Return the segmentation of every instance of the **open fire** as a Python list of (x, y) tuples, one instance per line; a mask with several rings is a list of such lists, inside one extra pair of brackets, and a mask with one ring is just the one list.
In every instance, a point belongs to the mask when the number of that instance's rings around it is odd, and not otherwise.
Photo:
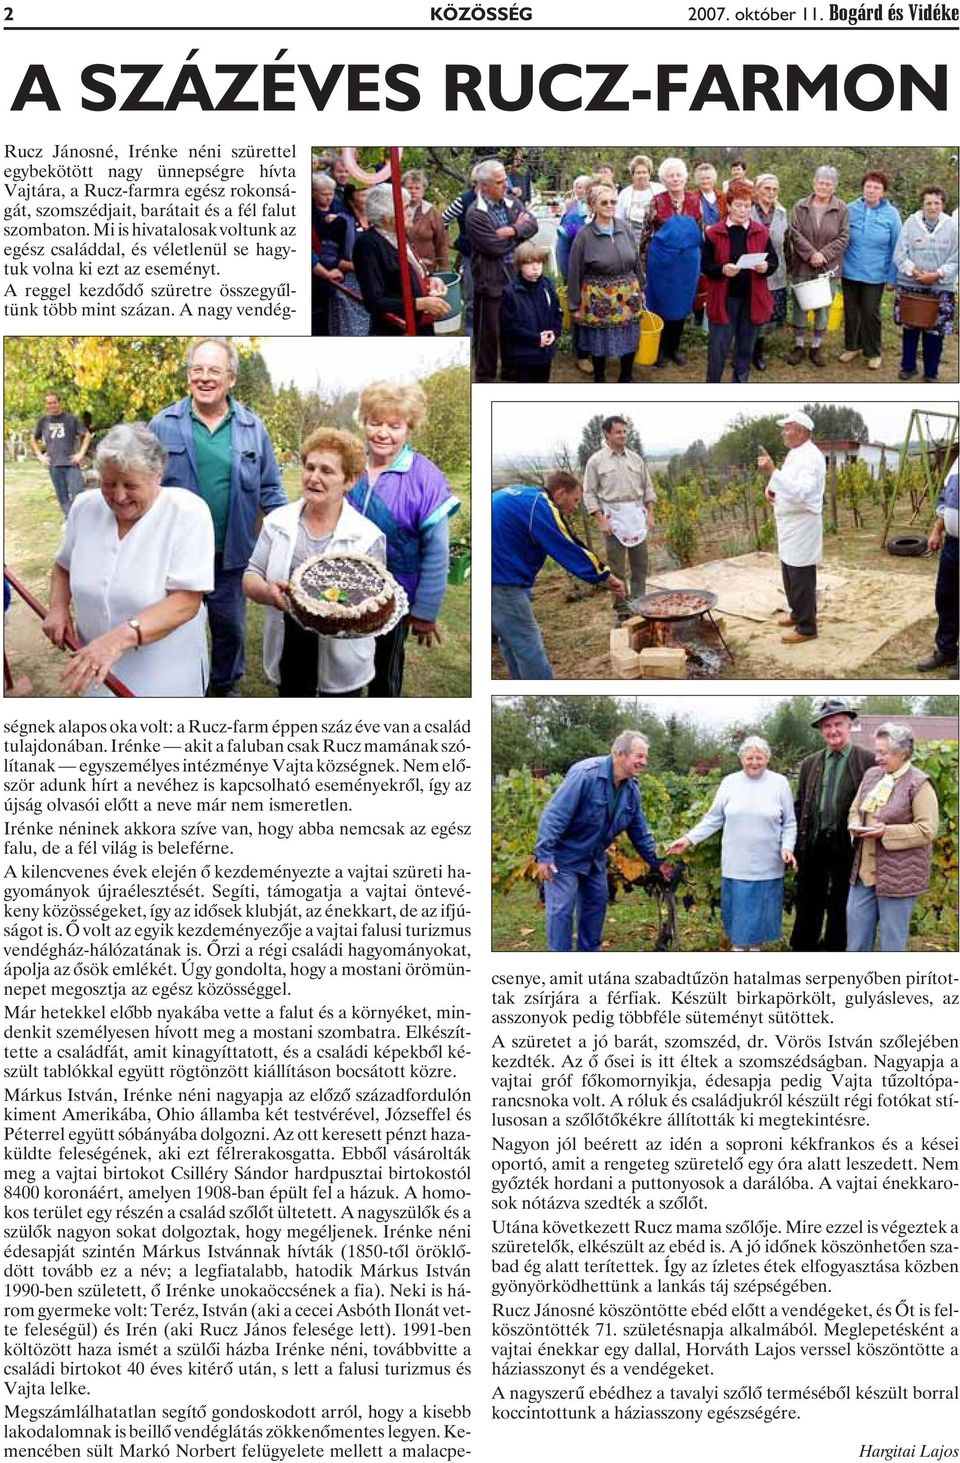
[(694, 590), (681, 590), (649, 594), (630, 605), (638, 612), (611, 634), (611, 658), (614, 674), (625, 678), (688, 679), (712, 678), (719, 673), (725, 658), (732, 662), (733, 657), (712, 614), (716, 599), (715, 594)]

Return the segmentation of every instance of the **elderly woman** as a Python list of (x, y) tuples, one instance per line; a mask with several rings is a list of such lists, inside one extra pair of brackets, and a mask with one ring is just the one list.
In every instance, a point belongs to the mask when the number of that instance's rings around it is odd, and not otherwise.
[(849, 239), (842, 263), (845, 347), (838, 360), (847, 365), (862, 353), (869, 369), (878, 370), (882, 363), (881, 305), (885, 289), (892, 288), (896, 277), (894, 255), (902, 226), (899, 212), (885, 197), (888, 181), (887, 176), (879, 171), (869, 171), (863, 176), (861, 196), (848, 205)]
[(351, 181), (344, 186), (342, 200), (345, 223), (345, 254), (338, 264), (343, 276), (343, 288), (329, 287), (328, 334), (333, 337), (365, 337), (370, 335), (370, 316), (362, 302), (356, 281), (353, 259), (357, 235), (367, 229), (365, 213), (366, 192)]
[(616, 217), (617, 193), (612, 186), (596, 182), (589, 190), (588, 203), (593, 216), (578, 233), (571, 247), (568, 274), (568, 304), (576, 329), (577, 351), (591, 357), (594, 382), (604, 383), (607, 357), (619, 357), (619, 383), (629, 383), (638, 346), (643, 299), (639, 274), (636, 241), (629, 225)]
[(789, 236), (789, 225), (785, 208), (779, 202), (779, 181), (776, 175), (762, 172), (755, 181), (752, 216), (768, 230), (770, 247), (777, 253), (777, 268), (766, 276), (773, 307), (770, 319), (759, 327), (754, 346), (752, 361), (754, 368), (762, 372), (766, 370), (765, 339), (768, 334), (783, 324), (787, 317), (787, 247)]
[[(849, 239), (849, 222), (846, 204), (835, 196), (839, 180), (837, 169), (823, 165), (815, 171), (811, 194), (797, 201), (790, 214), (790, 243), (792, 255), (792, 278), (794, 283), (803, 283), (829, 272), (831, 295), (835, 295), (839, 287), (837, 277)], [(808, 313), (794, 294), (792, 316), (795, 345), (786, 358), (789, 365), (797, 365), (804, 359)], [(822, 351), (822, 340), (827, 328), (830, 306), (825, 305), (815, 310), (809, 354), (811, 364), (822, 369), (826, 364)]]
[(718, 191), (718, 176), (716, 168), (710, 163), (705, 161), (697, 164), (694, 169), (694, 180), (700, 199), (702, 225), (704, 229), (722, 220), (726, 216), (728, 187)]
[(631, 183), (621, 190), (618, 196), (616, 216), (629, 223), (639, 244), (648, 206), (653, 197), (665, 191), (662, 182), (652, 180), (653, 162), (648, 155), (639, 154), (630, 159)]
[(420, 386), (379, 382), (366, 387), (361, 395), (358, 412), (366, 443), (366, 467), (350, 494), (350, 503), (384, 532), (387, 543), (387, 566), (407, 593), (410, 610), (394, 629), (377, 638), (374, 678), (367, 694), (378, 697), (401, 696), (406, 642), (410, 630), (426, 649), (442, 640), (437, 622), (444, 597), (449, 569), (449, 519), (461, 507), (441, 470), (432, 461), (412, 448), (409, 441), (427, 418), (427, 400)]
[(336, 184), (334, 178), (325, 172), (314, 172), (312, 179), (311, 255), (313, 285), (313, 309), (312, 332), (315, 336), (331, 334), (330, 323), (331, 308), (336, 292), (335, 285), (342, 283), (345, 275), (352, 267), (349, 262), (353, 243), (350, 221), (335, 200)]
[(722, 829), (721, 863), (722, 873), (721, 912), (724, 926), (734, 949), (752, 948), (781, 938), (785, 867), (797, 869), (793, 851), (797, 834), (793, 799), (787, 778), (769, 770), (770, 746), (761, 736), (750, 736), (740, 745), (739, 754), (742, 771), (723, 778), (710, 809), (691, 831), (668, 847), (667, 854), (681, 854)]
[(658, 174), (665, 190), (650, 200), (639, 247), (646, 272), (646, 306), (663, 319), (657, 367), (664, 368), (669, 360), (682, 367), (687, 362), (679, 348), (685, 321), (693, 306), (700, 276), (702, 234), (700, 193), (686, 189), (687, 169), (681, 158), (668, 157), (659, 165)]
[(881, 952), (898, 952), (906, 950), (911, 916), (917, 897), (928, 889), (932, 863), (932, 845), (937, 835), (939, 815), (937, 797), (929, 777), (911, 762), (915, 741), (909, 727), (887, 722), (875, 734), (876, 766), (867, 770), (850, 809), (848, 826), (855, 845), (847, 910), (848, 951), (873, 952), (878, 927)]
[[(904, 222), (894, 253), (897, 274), (894, 313), (895, 323), (903, 326), (902, 356), (899, 380), (909, 380), (917, 374), (917, 356), (921, 335), (925, 382), (936, 382), (945, 337), (954, 333), (958, 263), (958, 221), (946, 213), (944, 189), (931, 185), (922, 191), (920, 209)], [(916, 310), (930, 308), (929, 323), (919, 323)]]
[[(367, 230), (357, 236), (353, 254), (353, 264), (364, 305), (371, 316), (371, 334), (375, 336), (405, 335), (401, 267), (397, 242), (395, 208), (392, 184), (382, 183), (369, 189), (366, 196)], [(445, 298), (446, 287), (440, 279), (429, 275), (409, 246), (405, 264), (412, 296), (417, 335), (433, 335), (433, 321), (450, 313)], [(409, 194), (402, 190), (403, 205), (409, 204)]]
[(582, 174), (574, 178), (572, 186), (572, 197), (567, 204), (557, 228), (556, 243), (557, 268), (563, 280), (567, 280), (570, 252), (575, 238), (590, 216), (587, 200), (588, 191), (592, 181), (590, 175)]
[(289, 612), (288, 592), (291, 575), (302, 562), (317, 555), (364, 554), (385, 563), (386, 547), (383, 533), (344, 501), (350, 485), (364, 468), (363, 443), (346, 431), (318, 428), (301, 444), (302, 498), (273, 511), (266, 517), (242, 582), (247, 597), (267, 608), (263, 638), (264, 670), (281, 697), (357, 697), (369, 683), (374, 673), (374, 638), (341, 639), (316, 634), (302, 628)]
[(160, 487), (168, 457), (164, 446), (143, 423), (114, 426), (101, 440), (93, 460), (101, 491), (85, 491), (73, 503), (51, 578), (49, 611), (42, 626), (46, 636), (59, 647), (74, 630), (71, 607), (82, 646), (60, 677), (67, 691), (102, 695), (105, 676), (112, 671), (138, 696), (204, 696), (207, 682), (206, 618), (202, 597), (214, 588), (214, 532), (210, 511), (200, 497), (184, 489)]
[(427, 177), (421, 170), (411, 170), (403, 174), (402, 183), (409, 196), (409, 206), (407, 216), (407, 238), (427, 272), (431, 274), (449, 269), (449, 241), (439, 210), (425, 199)]
[[(590, 217), (587, 197), (592, 181), (590, 174), (581, 174), (574, 179), (572, 187), (572, 199), (568, 204), (557, 227), (555, 246), (557, 269), (565, 285), (568, 277), (570, 252), (575, 238)], [(571, 322), (572, 343), (577, 368), (585, 374), (592, 374), (593, 367), (590, 355), (579, 343), (576, 322)]]
[[(727, 208), (723, 219), (707, 229), (702, 248), (702, 268), (707, 280), (706, 308), (709, 325), (707, 382), (720, 382), (732, 344), (734, 352), (733, 382), (747, 383), (758, 328), (771, 318), (773, 303), (766, 277), (777, 269), (778, 257), (771, 245), (767, 228), (753, 217), (753, 188), (744, 182), (733, 182), (726, 195)], [(746, 256), (754, 257), (763, 255), (755, 264), (742, 266), (740, 261)]]

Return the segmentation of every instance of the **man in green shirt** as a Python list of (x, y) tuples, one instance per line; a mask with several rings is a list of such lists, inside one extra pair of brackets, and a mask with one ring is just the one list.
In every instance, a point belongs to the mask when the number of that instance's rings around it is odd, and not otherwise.
[(811, 721), (824, 739), (824, 748), (804, 759), (800, 766), (796, 804), (798, 831), (795, 853), (798, 864), (795, 920), (790, 947), (796, 951), (846, 951), (846, 910), (853, 850), (847, 827), (848, 811), (866, 770), (874, 764), (873, 751), (853, 744), (852, 733), (858, 712), (841, 699), (824, 700)]
[(202, 497), (211, 511), (215, 532), (214, 590), (206, 599), (211, 638), (211, 695), (237, 696), (236, 684), (243, 675), (246, 604), (241, 581), (256, 541), (260, 517), (287, 502), (271, 441), (262, 420), (232, 396), (238, 364), (236, 348), (224, 336), (195, 339), (187, 353), (188, 396), (157, 414), (149, 425), (170, 453), (163, 485), (186, 488)]

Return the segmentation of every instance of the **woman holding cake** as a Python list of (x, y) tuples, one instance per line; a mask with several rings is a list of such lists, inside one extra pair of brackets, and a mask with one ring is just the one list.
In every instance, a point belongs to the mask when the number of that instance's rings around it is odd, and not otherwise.
[(304, 563), (319, 556), (363, 556), (385, 562), (386, 540), (376, 524), (360, 516), (345, 499), (350, 484), (355, 481), (365, 465), (361, 441), (346, 431), (319, 428), (307, 437), (301, 448), (303, 498), (272, 511), (265, 519), (242, 583), (246, 596), (267, 608), (263, 639), (264, 669), (282, 697), (358, 697), (374, 675), (374, 636), (341, 639), (304, 630), (289, 612), (290, 577)]
[(461, 507), (441, 469), (422, 454), (413, 450), (409, 440), (427, 419), (427, 400), (420, 386), (377, 382), (362, 391), (358, 412), (366, 440), (366, 467), (350, 494), (350, 504), (382, 530), (387, 542), (387, 567), (406, 592), (411, 613), (376, 641), (375, 673), (367, 694), (378, 697), (401, 696), (406, 638), (411, 630), (421, 645), (428, 647), (442, 640), (437, 621), (446, 589), (449, 566), (449, 518)]

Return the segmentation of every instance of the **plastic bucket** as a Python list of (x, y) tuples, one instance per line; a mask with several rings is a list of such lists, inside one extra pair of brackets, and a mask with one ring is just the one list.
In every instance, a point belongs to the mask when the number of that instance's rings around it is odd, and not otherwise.
[(562, 329), (566, 331), (570, 330), (572, 324), (569, 307), (568, 292), (566, 283), (561, 280), (557, 282), (557, 290), (562, 312)]
[[(842, 291), (838, 291), (833, 297), (828, 317), (827, 332), (835, 332), (843, 328), (844, 318), (844, 299)], [(807, 322), (812, 328), (815, 318), (815, 311), (807, 310)]]
[(835, 332), (842, 328), (844, 317), (844, 297), (842, 291), (838, 291), (833, 300), (828, 319), (828, 332)]
[(822, 275), (814, 279), (794, 283), (793, 289), (800, 307), (805, 310), (815, 310), (831, 306), (833, 297), (829, 275)]
[(900, 295), (900, 317), (902, 326), (924, 329), (929, 329), (936, 325), (938, 314), (938, 296), (932, 293), (914, 293), (903, 291)]
[(643, 310), (640, 319), (640, 341), (636, 359), (640, 365), (651, 365), (656, 362), (659, 351), (660, 338), (664, 322), (660, 316), (651, 311)]
[[(469, 548), (460, 546), (457, 553), (451, 553), (448, 575), (448, 584), (465, 584), (471, 579), (471, 552)], [(451, 549), (457, 546), (452, 545)]]
[(457, 333), (461, 327), (462, 298), (461, 275), (455, 271), (438, 271), (435, 276), (443, 281), (447, 288), (445, 299), (450, 309), (450, 315), (434, 320), (434, 334)]

